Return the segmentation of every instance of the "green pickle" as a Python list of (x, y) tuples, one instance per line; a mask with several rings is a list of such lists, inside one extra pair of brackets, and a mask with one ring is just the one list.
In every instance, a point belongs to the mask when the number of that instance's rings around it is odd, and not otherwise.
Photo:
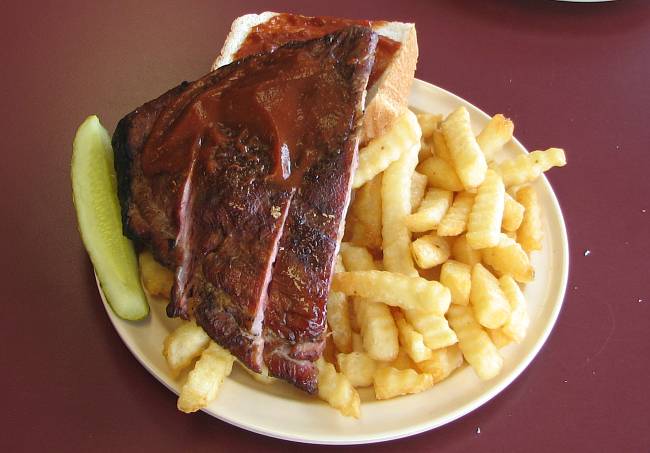
[(71, 170), (74, 206), (76, 210), (79, 230), (85, 247), (89, 255), (107, 301), (117, 316), (127, 320), (139, 320), (147, 317), (150, 308), (140, 282), (136, 253), (130, 240), (123, 235), (119, 201), (117, 195), (117, 184), (114, 166), (114, 157), (109, 135), (95, 115), (88, 117), (78, 129), (74, 140)]

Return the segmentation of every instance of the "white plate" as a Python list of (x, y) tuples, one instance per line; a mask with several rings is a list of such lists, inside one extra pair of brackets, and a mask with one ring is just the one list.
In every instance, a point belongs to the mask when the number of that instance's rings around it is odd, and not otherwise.
[[(358, 420), (344, 417), (317, 399), (307, 397), (287, 384), (264, 385), (256, 382), (237, 366), (226, 381), (218, 398), (204, 411), (226, 422), (257, 433), (293, 441), (326, 444), (353, 444), (377, 442), (409, 436), (441, 426), (460, 417), (477, 408), (498, 394), (518, 376), (534, 358), (546, 340), (560, 311), (567, 282), (568, 268), (568, 242), (562, 214), (554, 193), (545, 177), (534, 183), (544, 212), (544, 236), (543, 251), (532, 255), (537, 277), (525, 290), (531, 322), (527, 337), (521, 344), (508, 346), (502, 350), (505, 359), (503, 370), (499, 376), (487, 382), (480, 381), (470, 367), (463, 367), (445, 381), (426, 392), (385, 401), (373, 401), (371, 390), (362, 391), (362, 417)], [(148, 320), (135, 323), (122, 320), (116, 317), (106, 303), (102, 293), (107, 313), (121, 338), (141, 364), (157, 379), (176, 394), (180, 384), (171, 378), (161, 353), (162, 341), (179, 321), (167, 319), (162, 303), (151, 301), (151, 315)], [(490, 118), (473, 105), (444, 90), (416, 79), (411, 92), (410, 105), (417, 110), (447, 114), (459, 105), (464, 105), (470, 113), (473, 127), (477, 134)], [(506, 154), (515, 155), (526, 151), (517, 140), (507, 145)]]

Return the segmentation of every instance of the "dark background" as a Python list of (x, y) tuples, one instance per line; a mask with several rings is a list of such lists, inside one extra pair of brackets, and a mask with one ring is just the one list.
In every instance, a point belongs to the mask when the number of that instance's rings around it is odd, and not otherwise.
[(563, 146), (570, 165), (549, 175), (563, 209), (568, 227), (571, 251), (570, 280), (562, 312), (551, 337), (531, 366), (503, 393), (478, 410), (442, 428), (408, 439), (357, 449), (371, 451), (582, 451), (648, 451), (650, 447), (650, 399), (647, 388), (649, 372), (650, 256), (650, 128), (647, 123), (650, 100), (650, 8), (648, 2), (620, 0), (612, 3), (576, 4), (547, 1), (404, 1), (276, 1), (110, 2), (11, 2), (0, 6), (0, 62), (2, 162), (0, 166), (0, 236), (3, 240), (0, 276), (4, 291), (0, 332), (1, 451), (123, 451), (127, 450), (268, 451), (303, 450), (308, 447), (254, 435), (203, 414), (185, 416), (175, 409), (176, 398), (141, 367), (118, 338), (101, 305), (88, 260), (77, 233), (68, 174), (74, 131), (86, 116), (95, 112), (111, 132), (119, 117), (182, 80), (195, 78), (206, 72), (220, 48), (232, 20), (243, 13), (268, 10), (411, 21), (417, 24), (420, 52), (417, 76), (462, 96), (489, 113), (503, 112), (515, 120), (517, 137), (530, 149)]

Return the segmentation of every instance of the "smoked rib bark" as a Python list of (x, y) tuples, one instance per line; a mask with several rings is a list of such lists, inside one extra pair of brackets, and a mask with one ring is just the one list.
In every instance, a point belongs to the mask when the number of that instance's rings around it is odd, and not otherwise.
[(145, 174), (142, 164), (142, 151), (159, 116), (183, 91), (188, 85), (184, 83), (170, 90), (156, 99), (141, 106), (120, 120), (112, 137), (117, 177), (118, 195), (120, 201), (124, 234), (141, 247), (145, 246), (151, 249), (157, 260), (169, 267), (175, 267), (175, 260), (173, 250), (178, 231), (178, 211), (182, 188), (187, 175), (187, 166), (182, 166), (173, 172), (158, 172), (154, 174)]
[[(325, 96), (317, 93), (314, 102), (318, 102), (327, 119), (312, 118), (308, 120), (321, 126), (312, 133), (311, 142), (316, 151), (313, 163), (306, 171), (293, 197), (281, 239), (270, 286), (264, 325), (265, 361), (271, 375), (293, 382), (298, 387), (310, 393), (317, 391), (317, 370), (314, 363), (320, 356), (324, 347), (326, 323), (326, 305), (333, 269), (333, 262), (339, 246), (349, 199), (358, 143), (357, 133), (362, 120), (362, 96), (367, 84), (372, 62), (364, 48), (356, 48), (352, 61), (366, 61), (362, 68), (337, 71), (342, 89)], [(328, 77), (329, 71), (323, 70), (324, 77)]]
[[(271, 338), (270, 365), (274, 371), (297, 360), (312, 361), (321, 351), (325, 314), (324, 302), (331, 277), (331, 265), (349, 192), (349, 177), (356, 150), (356, 134), (364, 92), (377, 38), (369, 29), (354, 27), (315, 40), (288, 44), (271, 53), (254, 55), (219, 69), (194, 82), (185, 83), (125, 117), (118, 126), (113, 139), (126, 234), (140, 244), (152, 248), (157, 258), (177, 271), (168, 315), (195, 319), (215, 341), (224, 346), (254, 371), (261, 370), (265, 336)], [(299, 296), (312, 298), (302, 323), (295, 320), (296, 307), (291, 298), (266, 310), (269, 281), (275, 278), (272, 267), (281, 240), (302, 248), (294, 256), (305, 258), (299, 264), (288, 257), (281, 259), (282, 266), (313, 266), (299, 270), (317, 291)], [(273, 372), (309, 391), (315, 390), (313, 373)], [(326, 223), (304, 224), (303, 219), (319, 211)], [(339, 189), (321, 193), (313, 188), (321, 181)], [(284, 315), (278, 313), (285, 305), (288, 311), (286, 328), (276, 329)], [(273, 321), (262, 336), (262, 322), (271, 312)], [(286, 294), (279, 277), (277, 295)], [(306, 260), (307, 245), (315, 260)], [(287, 361), (278, 353), (287, 350)], [(289, 224), (295, 233), (285, 233)], [(318, 196), (330, 197), (316, 202)]]

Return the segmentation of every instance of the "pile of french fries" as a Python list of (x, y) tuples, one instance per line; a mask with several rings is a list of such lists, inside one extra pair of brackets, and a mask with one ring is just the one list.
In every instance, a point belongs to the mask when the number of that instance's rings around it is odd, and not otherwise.
[[(502, 147), (512, 139), (514, 124), (502, 115), (495, 115), (477, 137), (472, 132), (468, 111), (461, 106), (447, 116), (406, 112), (385, 135), (372, 141), (359, 151), (359, 165), (353, 182), (354, 192), (328, 301), (328, 334), (325, 352), (317, 364), (319, 369), (318, 396), (345, 415), (359, 418), (361, 402), (357, 388), (372, 386), (377, 400), (425, 391), (446, 378), (467, 361), (481, 379), (491, 379), (499, 373), (504, 363), (499, 348), (522, 341), (530, 324), (521, 285), (532, 281), (535, 273), (530, 261), (531, 252), (541, 249), (543, 235), (540, 204), (531, 183), (547, 170), (567, 164), (563, 149), (552, 148), (498, 161), (497, 156)], [(230, 374), (235, 358), (208, 338), (201, 328), (192, 322), (184, 324), (166, 338), (163, 352), (174, 376), (193, 366), (182, 387), (178, 402), (179, 409), (188, 413), (206, 406), (217, 394), (222, 381)], [(168, 298), (173, 276), (147, 253), (140, 256), (142, 280), (149, 293)], [(256, 379), (268, 383), (276, 382), (272, 377), (251, 373)]]

